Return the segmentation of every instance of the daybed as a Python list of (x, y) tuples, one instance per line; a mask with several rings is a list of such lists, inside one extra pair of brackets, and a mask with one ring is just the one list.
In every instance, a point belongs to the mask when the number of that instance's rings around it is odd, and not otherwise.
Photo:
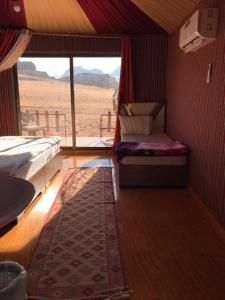
[(2, 136), (0, 139), (0, 175), (9, 175), (14, 176), (25, 179), (29, 181), (34, 185), (35, 189), (35, 193), (34, 198), (46, 187), (50, 180), (54, 175), (60, 168), (61, 161), (58, 155), (59, 151), (59, 143), (62, 138), (56, 137), (43, 137), (7, 136)]
[[(178, 154), (154, 156), (149, 155), (145, 156), (139, 155), (138, 156), (130, 154), (119, 159), (119, 182), (120, 186), (139, 186), (182, 187), (187, 185), (188, 175), (188, 152)], [(147, 143), (168, 144), (173, 142), (171, 138), (166, 134), (164, 133), (165, 129), (165, 105), (153, 102), (151, 103), (130, 103), (132, 104), (122, 106), (120, 120), (122, 130), (121, 131), (121, 141), (124, 142)], [(151, 124), (149, 130), (144, 128), (149, 120)], [(130, 117), (131, 115), (138, 116), (137, 121)], [(127, 127), (127, 120), (131, 129), (124, 128), (124, 123)]]

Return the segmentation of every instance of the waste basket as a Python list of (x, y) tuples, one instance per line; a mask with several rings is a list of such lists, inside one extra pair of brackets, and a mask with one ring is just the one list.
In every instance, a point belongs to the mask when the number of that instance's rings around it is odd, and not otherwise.
[(9, 261), (2, 261), (4, 262), (0, 262), (0, 299), (3, 300), (25, 300), (26, 298), (26, 280), (27, 274), (26, 270), (22, 266), (15, 262)]

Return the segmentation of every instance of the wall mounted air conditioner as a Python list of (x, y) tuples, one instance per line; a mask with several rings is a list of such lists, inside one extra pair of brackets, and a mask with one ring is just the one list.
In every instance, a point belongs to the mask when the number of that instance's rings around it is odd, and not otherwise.
[(182, 50), (186, 53), (190, 51), (193, 52), (202, 47), (210, 43), (215, 40), (216, 36), (218, 20), (218, 8), (203, 8), (196, 11), (182, 27), (180, 30), (179, 45)]

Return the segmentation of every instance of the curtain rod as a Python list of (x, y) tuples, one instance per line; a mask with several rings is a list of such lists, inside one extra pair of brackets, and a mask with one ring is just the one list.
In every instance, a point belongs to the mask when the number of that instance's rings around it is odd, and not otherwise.
[[(70, 37), (74, 37), (91, 38), (103, 38), (116, 39), (120, 39), (126, 35), (106, 35), (108, 34), (102, 35), (88, 35), (82, 34), (64, 33), (60, 33), (38, 32), (33, 32), (33, 35), (38, 35), (43, 36), (47, 35), (56, 36), (60, 36), (65, 37), (63, 36)], [(135, 39), (135, 37), (134, 36), (130, 36), (131, 39)]]

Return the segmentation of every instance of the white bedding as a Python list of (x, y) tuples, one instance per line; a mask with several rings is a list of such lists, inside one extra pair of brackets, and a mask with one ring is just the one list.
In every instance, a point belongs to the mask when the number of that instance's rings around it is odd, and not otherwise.
[[(128, 156), (124, 157), (121, 161), (121, 163), (129, 165), (182, 165), (186, 165), (187, 161), (187, 157), (186, 156), (176, 155), (178, 156), (173, 155), (175, 156)], [(163, 133), (158, 133), (160, 134), (142, 135), (126, 135), (122, 136), (122, 141), (125, 142), (141, 142), (160, 143), (167, 143), (172, 142), (172, 139), (167, 135)]]
[(19, 170), (26, 164), (33, 159), (43, 153), (48, 149), (56, 145), (61, 141), (61, 137), (32, 137), (10, 136), (4, 136), (0, 138), (0, 174), (16, 175)]

